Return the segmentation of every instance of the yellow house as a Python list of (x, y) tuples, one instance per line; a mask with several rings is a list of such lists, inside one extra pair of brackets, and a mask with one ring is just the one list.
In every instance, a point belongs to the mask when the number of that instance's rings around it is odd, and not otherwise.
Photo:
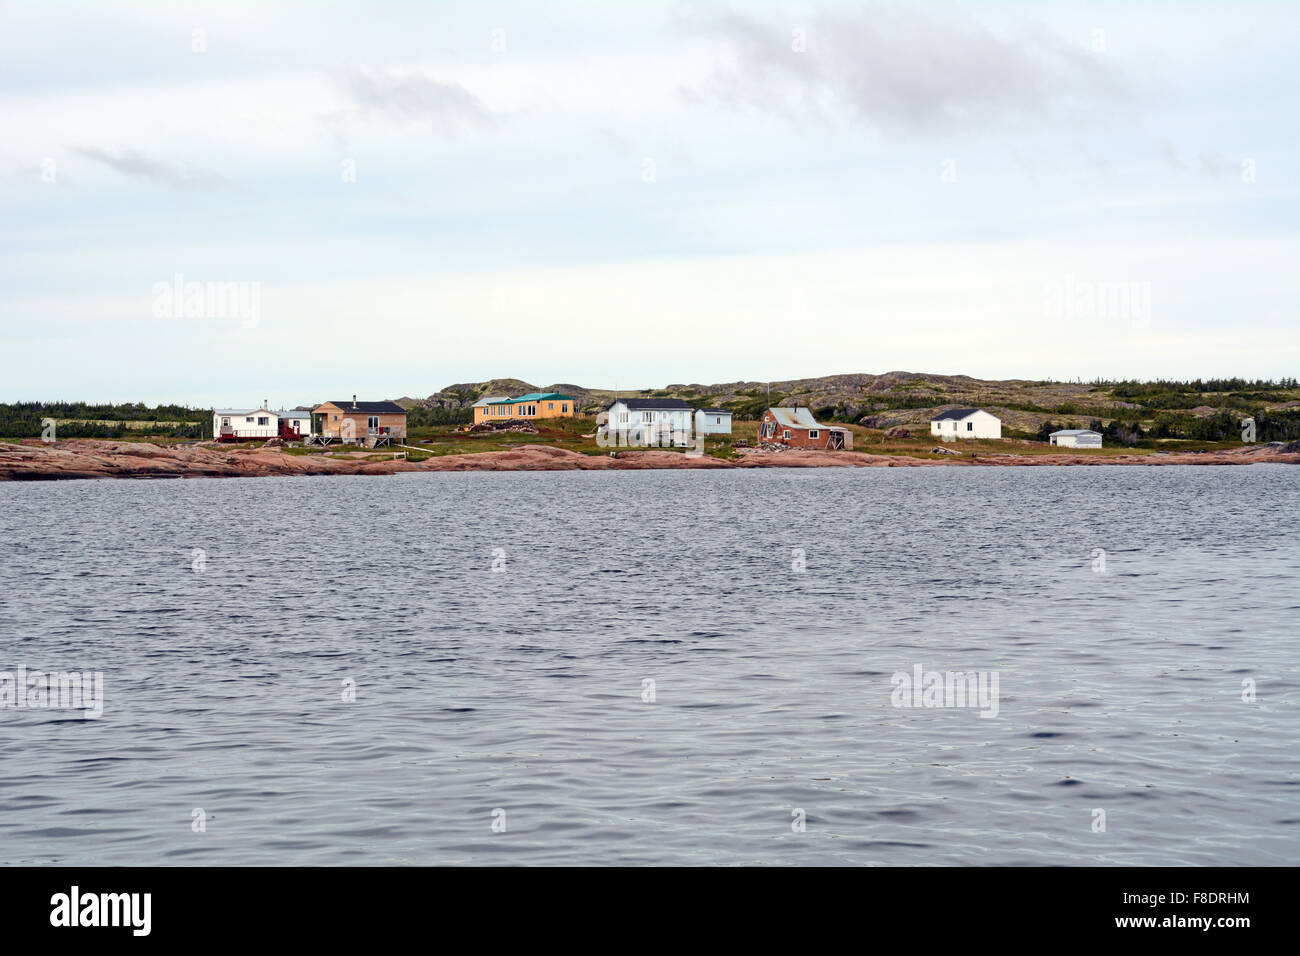
[(535, 392), (515, 398), (501, 396), (481, 398), (473, 407), (475, 424), (487, 421), (503, 421), (511, 419), (536, 419), (573, 416), (577, 414), (576, 400), (570, 396), (555, 392), (545, 393)]

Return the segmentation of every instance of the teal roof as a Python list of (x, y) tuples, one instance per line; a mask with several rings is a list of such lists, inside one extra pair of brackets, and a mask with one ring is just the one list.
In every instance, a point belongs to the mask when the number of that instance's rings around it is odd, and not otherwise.
[(553, 400), (562, 400), (573, 401), (572, 397), (564, 394), (551, 392), (545, 393), (533, 392), (511, 400), (513, 402)]

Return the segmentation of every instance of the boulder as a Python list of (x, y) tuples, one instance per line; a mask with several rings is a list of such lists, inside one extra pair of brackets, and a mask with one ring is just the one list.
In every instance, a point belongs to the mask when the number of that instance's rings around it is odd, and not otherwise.
[(868, 415), (861, 418), (858, 423), (864, 427), (876, 429), (888, 429), (902, 424), (902, 419), (880, 415)]

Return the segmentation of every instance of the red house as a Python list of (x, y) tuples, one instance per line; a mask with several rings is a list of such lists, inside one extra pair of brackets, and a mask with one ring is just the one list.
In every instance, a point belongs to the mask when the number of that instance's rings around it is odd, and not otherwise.
[(760, 421), (758, 439), (762, 442), (781, 444), (791, 448), (800, 448), (824, 450), (843, 450), (852, 448), (852, 433), (846, 428), (838, 426), (829, 426), (816, 422), (809, 408), (802, 406), (767, 408)]

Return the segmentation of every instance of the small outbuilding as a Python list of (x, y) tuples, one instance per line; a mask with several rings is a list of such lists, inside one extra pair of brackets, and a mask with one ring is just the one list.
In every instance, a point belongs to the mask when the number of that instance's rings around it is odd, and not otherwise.
[(840, 426), (829, 426), (816, 421), (809, 408), (802, 406), (767, 408), (760, 421), (758, 436), (759, 443), (780, 444), (792, 448), (827, 450), (846, 450), (852, 448), (852, 431)]
[(695, 428), (696, 434), (731, 434), (732, 428), (732, 414), (728, 409), (712, 408), (702, 408), (695, 411)]
[(1067, 429), (1053, 432), (1049, 435), (1050, 444), (1054, 446), (1082, 448), (1103, 448), (1103, 437), (1101, 433), (1086, 429)]
[(930, 420), (931, 434), (945, 440), (960, 438), (967, 439), (1001, 439), (1001, 420), (984, 410), (975, 408), (954, 408), (940, 413)]
[(287, 441), (299, 441), (312, 438), (312, 410), (308, 408), (297, 408), (288, 410), (280, 410), (273, 413), (279, 418), (279, 437)]

